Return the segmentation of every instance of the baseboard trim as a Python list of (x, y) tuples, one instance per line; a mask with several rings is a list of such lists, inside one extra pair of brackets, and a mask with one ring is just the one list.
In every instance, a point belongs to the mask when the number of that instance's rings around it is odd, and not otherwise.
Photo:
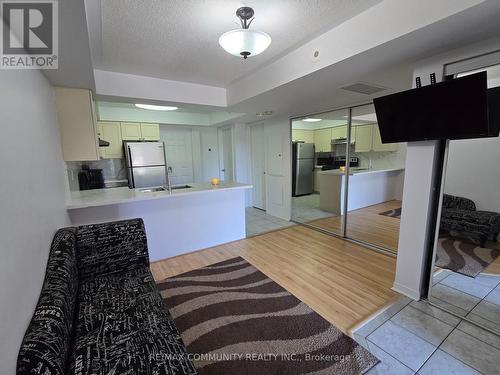
[(400, 284), (395, 282), (393, 285), (392, 290), (397, 292), (417, 301), (421, 299), (421, 295), (420, 291), (412, 289)]

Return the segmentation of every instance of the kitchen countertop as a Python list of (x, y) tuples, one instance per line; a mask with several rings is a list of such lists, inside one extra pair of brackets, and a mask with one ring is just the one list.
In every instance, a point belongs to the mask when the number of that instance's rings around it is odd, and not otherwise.
[(65, 206), (69, 210), (118, 204), (158, 199), (170, 199), (181, 196), (204, 193), (212, 193), (218, 191), (241, 189), (251, 189), (252, 185), (235, 182), (221, 182), (218, 186), (214, 187), (209, 183), (200, 183), (188, 184), (192, 188), (173, 190), (171, 194), (167, 191), (151, 192), (142, 192), (137, 189), (131, 189), (124, 187), (78, 191), (72, 192), (69, 200)]
[[(380, 173), (386, 172), (401, 171), (405, 169), (406, 168), (389, 168), (387, 169), (364, 169), (358, 170), (354, 169), (354, 170), (351, 169), (349, 174), (350, 176), (355, 175), (365, 174)], [(318, 172), (321, 175), (329, 175), (342, 176), (346, 174), (337, 169), (335, 170), (322, 171)]]

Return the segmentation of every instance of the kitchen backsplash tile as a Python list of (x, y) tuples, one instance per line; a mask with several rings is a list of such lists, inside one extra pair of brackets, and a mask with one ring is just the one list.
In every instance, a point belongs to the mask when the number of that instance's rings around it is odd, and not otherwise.
[(66, 162), (66, 166), (70, 190), (71, 191), (79, 191), (78, 173), (81, 169), (82, 165), (88, 165), (92, 169), (102, 169), (104, 180), (127, 180), (125, 161), (124, 159), (103, 159), (105, 160), (93, 161)]

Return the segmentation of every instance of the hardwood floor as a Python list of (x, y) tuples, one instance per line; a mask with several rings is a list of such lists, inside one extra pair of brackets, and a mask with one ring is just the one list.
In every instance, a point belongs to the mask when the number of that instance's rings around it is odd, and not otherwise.
[(279, 284), (304, 302), (326, 319), (344, 332), (350, 335), (350, 330), (362, 321), (399, 297), (397, 293), (391, 290), (395, 273), (396, 259), (302, 226), (296, 226), (290, 228), (226, 244), (212, 248), (152, 263), (151, 268), (156, 281), (237, 256), (241, 256)]
[[(393, 200), (356, 210), (350, 211), (347, 216), (347, 236), (353, 239), (362, 241), (388, 249), (393, 251), (397, 251), (398, 247), (400, 224), (401, 219), (382, 215), (379, 213), (402, 207), (402, 202), (398, 200)], [(319, 228), (336, 233), (341, 233), (341, 222), (343, 217), (337, 216), (313, 221), (307, 223)]]
[(500, 275), (500, 257), (498, 258), (486, 268), (484, 272), (487, 273), (496, 275)]

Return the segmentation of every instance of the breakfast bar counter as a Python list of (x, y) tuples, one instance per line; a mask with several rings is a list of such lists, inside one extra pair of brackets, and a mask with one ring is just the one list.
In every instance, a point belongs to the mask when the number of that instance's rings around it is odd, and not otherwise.
[(234, 182), (223, 182), (214, 188), (210, 183), (190, 184), (188, 188), (175, 189), (171, 193), (167, 191), (158, 191), (146, 192), (125, 187), (72, 192), (66, 206), (72, 225), (79, 225), (137, 218), (142, 218), (145, 223), (151, 261), (159, 260), (245, 238), (246, 234), (245, 215), (245, 192), (253, 186)]

